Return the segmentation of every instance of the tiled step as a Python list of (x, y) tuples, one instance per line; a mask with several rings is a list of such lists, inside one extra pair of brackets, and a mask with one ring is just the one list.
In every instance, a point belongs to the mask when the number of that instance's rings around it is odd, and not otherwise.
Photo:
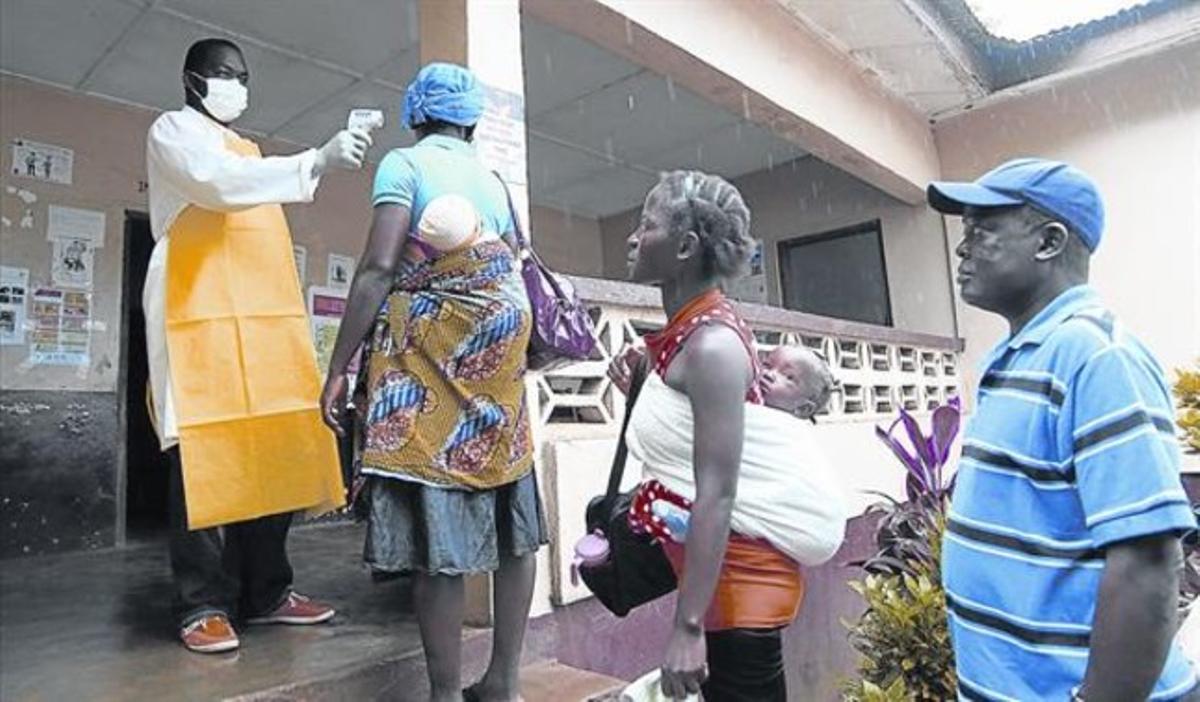
[(571, 667), (555, 662), (545, 662), (526, 667), (522, 672), (522, 691), (525, 702), (614, 702), (618, 699), (619, 693), (628, 683), (611, 677)]

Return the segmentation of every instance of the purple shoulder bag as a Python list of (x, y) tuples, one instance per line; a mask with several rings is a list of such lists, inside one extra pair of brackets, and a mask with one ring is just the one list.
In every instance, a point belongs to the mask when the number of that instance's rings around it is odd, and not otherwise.
[(507, 185), (497, 172), (497, 177), (504, 188), (518, 246), (517, 254), (532, 313), (532, 328), (527, 357), (529, 370), (546, 371), (588, 359), (595, 349), (596, 341), (593, 323), (586, 307), (578, 298), (570, 282), (551, 271), (533, 249), (525, 235)]

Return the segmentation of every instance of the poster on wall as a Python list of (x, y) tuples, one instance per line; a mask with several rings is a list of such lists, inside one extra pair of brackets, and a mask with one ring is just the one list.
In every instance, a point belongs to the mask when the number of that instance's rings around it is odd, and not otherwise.
[(318, 366), (323, 377), (327, 373), (343, 315), (346, 307), (346, 291), (339, 288), (311, 286), (308, 293), (308, 300), (313, 338), (317, 357)]
[(489, 170), (497, 171), (506, 183), (522, 185), (527, 183), (525, 104), (524, 95), (485, 85), (485, 111), (475, 131), (474, 138), (477, 154)]
[(50, 205), (48, 209), (47, 239), (51, 241), (60, 240), (83, 240), (89, 243), (91, 248), (100, 248), (104, 246), (106, 220), (105, 212), (101, 211), (55, 205)]
[(72, 149), (23, 139), (17, 139), (12, 142), (10, 175), (71, 186), (73, 178), (73, 163), (74, 153)]
[(33, 291), (31, 320), (33, 329), (30, 341), (30, 363), (36, 365), (85, 366), (89, 364), (90, 333), (91, 323), (90, 307), (91, 293), (50, 288), (38, 288)]
[(326, 286), (345, 292), (350, 286), (356, 265), (356, 260), (352, 257), (330, 253), (328, 257)]
[(94, 252), (90, 241), (83, 239), (55, 239), (52, 243), (51, 278), (53, 285), (62, 288), (74, 288), (91, 290), (93, 286)]
[(757, 240), (750, 264), (750, 271), (747, 276), (729, 284), (727, 292), (731, 298), (744, 302), (763, 304), (767, 304), (767, 297), (763, 241)]
[(0, 346), (24, 345), (26, 341), (26, 321), (29, 269), (6, 266), (0, 266)]
[(299, 281), (303, 288), (306, 279), (307, 261), (307, 249), (304, 245), (293, 244), (293, 253)]

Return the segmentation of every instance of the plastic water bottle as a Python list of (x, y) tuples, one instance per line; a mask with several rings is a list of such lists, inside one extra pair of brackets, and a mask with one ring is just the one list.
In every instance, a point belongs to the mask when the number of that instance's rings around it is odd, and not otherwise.
[(610, 551), (609, 542), (602, 532), (597, 531), (581, 538), (575, 545), (575, 554), (570, 571), (570, 577), (572, 585), (579, 585), (580, 568), (597, 567), (608, 562)]
[(685, 543), (688, 531), (690, 519), (690, 511), (666, 500), (654, 500), (651, 504), (651, 513), (662, 520), (674, 540), (678, 543)]

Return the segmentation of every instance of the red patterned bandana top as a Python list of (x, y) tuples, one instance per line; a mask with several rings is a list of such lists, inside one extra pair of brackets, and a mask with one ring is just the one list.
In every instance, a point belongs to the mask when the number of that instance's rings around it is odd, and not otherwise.
[(713, 289), (691, 300), (673, 316), (666, 328), (658, 332), (647, 334), (644, 339), (653, 368), (664, 380), (667, 370), (692, 334), (699, 329), (710, 324), (723, 324), (736, 332), (741, 339), (749, 355), (755, 380), (746, 395), (746, 400), (753, 404), (762, 404), (763, 400), (760, 383), (761, 367), (756, 350), (754, 337), (749, 327), (737, 312), (720, 289)]

